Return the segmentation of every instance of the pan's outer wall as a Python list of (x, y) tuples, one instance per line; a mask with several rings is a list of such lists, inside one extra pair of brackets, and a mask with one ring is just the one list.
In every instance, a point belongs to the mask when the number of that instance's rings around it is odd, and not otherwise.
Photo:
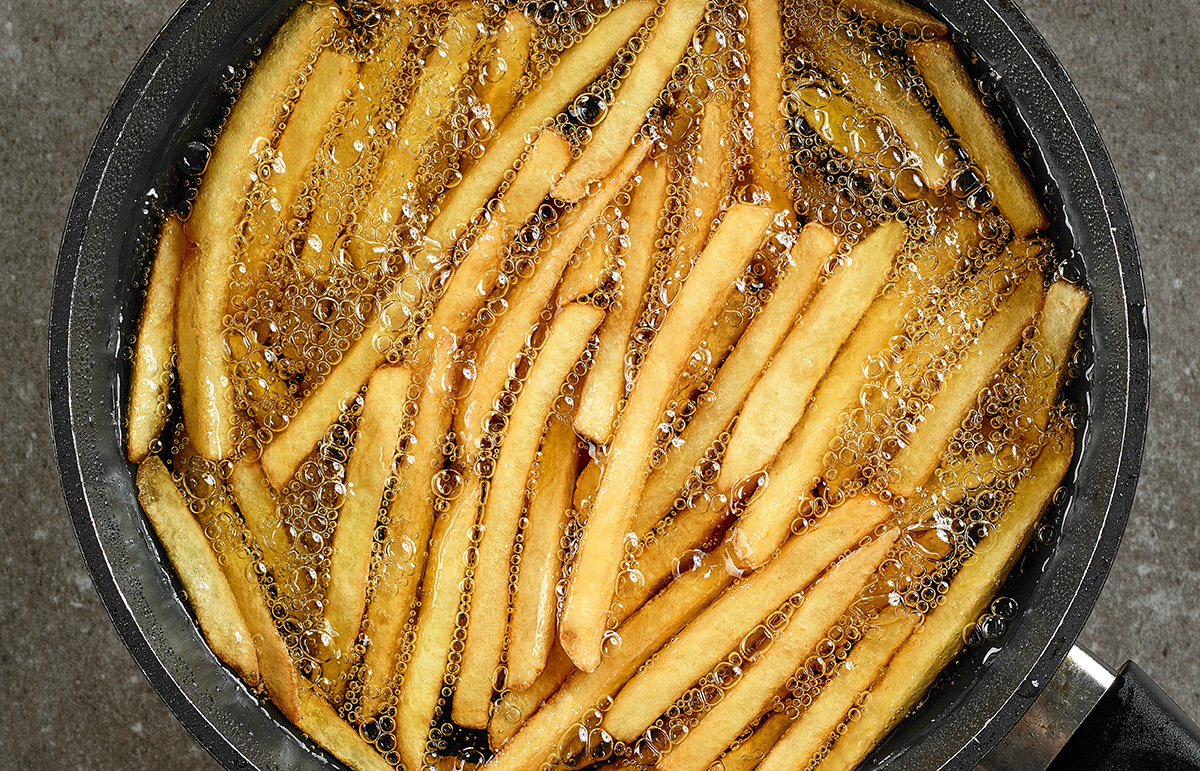
[[(164, 178), (162, 158), (173, 158), (213, 86), (215, 72), (273, 29), (292, 1), (249, 3), (198, 0), (184, 5), (152, 45), (121, 92), (89, 158), (69, 216), (57, 270), (51, 324), (51, 409), (64, 495), (96, 586), (124, 641), (156, 689), (183, 723), (227, 768), (279, 769), (322, 765), (272, 708), (261, 707), (213, 657), (203, 644), (135, 504), (131, 470), (124, 460), (118, 428), (126, 365), (119, 355), (137, 310), (124, 304), (143, 256), (138, 250), (141, 205), (147, 191)], [(903, 726), (874, 757), (891, 768), (969, 768), (1015, 723), (1074, 642), (1104, 582), (1132, 503), (1146, 422), (1148, 358), (1143, 292), (1132, 228), (1109, 160), (1085, 108), (1043, 40), (1015, 7), (974, 0), (951, 4), (940, 15), (962, 31), (981, 58), (1002, 76), (1005, 90), (1042, 151), (1041, 170), (1056, 181), (1094, 299), (1091, 321), (1095, 352), (1087, 433), (1074, 496), (1043, 570), (1029, 569), (1009, 588), (1037, 612), (1026, 613), (984, 667), (967, 660), (964, 675)]]

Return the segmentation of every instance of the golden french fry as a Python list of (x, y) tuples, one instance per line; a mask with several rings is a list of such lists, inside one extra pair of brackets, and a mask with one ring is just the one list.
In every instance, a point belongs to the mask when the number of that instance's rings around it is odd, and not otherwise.
[(764, 717), (749, 738), (732, 747), (723, 754), (719, 761), (723, 771), (754, 771), (767, 754), (792, 723), (785, 712), (773, 712)]
[(479, 570), (474, 583), (473, 606), (469, 621), (461, 669), (453, 705), (454, 722), (474, 729), (487, 727), (492, 693), (503, 654), (509, 613), (509, 566), (524, 507), (526, 487), (547, 422), (566, 379), (580, 359), (591, 336), (603, 318), (604, 311), (589, 305), (575, 304), (567, 308), (553, 321), (510, 416), (494, 468), (503, 471), (492, 478), (486, 494), (482, 519), (483, 532), (478, 555)]
[(1001, 525), (987, 537), (988, 545), (968, 559), (953, 579), (947, 592), (893, 658), (890, 666), (874, 684), (858, 719), (850, 723), (818, 767), (819, 771), (848, 771), (856, 766), (911, 709), (923, 695), (936, 676), (963, 646), (963, 628), (978, 618), (1020, 555), (1042, 513), (1053, 497), (1070, 465), (1074, 449), (1073, 436), (1069, 431), (1060, 431), (1051, 437), (1027, 476), (1019, 483)]
[(317, 744), (327, 750), (355, 771), (391, 771), (391, 767), (372, 745), (364, 740), (357, 729), (341, 718), (335, 709), (319, 695), (306, 688), (300, 692), (298, 717), (294, 721), (299, 729)]
[(562, 540), (567, 519), (571, 511), (578, 465), (578, 439), (568, 422), (555, 421), (548, 427), (540, 452), (540, 465), (535, 490), (528, 505), (527, 519), (522, 531), (521, 560), (512, 605), (506, 666), (508, 671), (507, 686), (521, 692), (532, 686), (543, 670), (555, 639), (557, 604), (556, 588), (562, 569)]
[(718, 488), (730, 489), (748, 476), (767, 467), (802, 418), (812, 394), (845, 340), (849, 337), (887, 280), (894, 258), (905, 242), (906, 232), (903, 223), (891, 221), (880, 226), (853, 249), (848, 257), (849, 263), (835, 270), (809, 304), (799, 321), (772, 355), (770, 368), (760, 376), (743, 402), (722, 462)]
[(916, 626), (916, 618), (908, 613), (897, 609), (883, 612), (879, 620), (879, 628), (867, 631), (862, 639), (855, 644), (846, 662), (836, 670), (815, 700), (787, 730), (758, 767), (762, 771), (789, 771), (808, 766), (857, 700), (872, 684)]
[(569, 169), (564, 177), (554, 188), (555, 197), (571, 202), (581, 200), (588, 192), (591, 185), (607, 177), (623, 156), (627, 154), (631, 143), (640, 130), (648, 113), (687, 49), (707, 7), (707, 0), (666, 0), (665, 7), (659, 15), (654, 33), (636, 59), (612, 103), (608, 106), (603, 122), (595, 130), (583, 153)]
[(854, 498), (831, 512), (813, 529), (791, 540), (763, 570), (738, 582), (693, 621), (656, 655), (653, 663), (623, 687), (605, 718), (605, 728), (618, 741), (633, 742), (690, 687), (716, 666), (755, 626), (807, 586), (841, 555), (853, 548), (893, 514), (889, 507), (871, 498)]
[(590, 236), (586, 237), (574, 261), (566, 268), (556, 294), (556, 304), (561, 307), (597, 290), (605, 276), (606, 270), (610, 265), (608, 245), (614, 241), (616, 249), (620, 250), (620, 240), (610, 236), (619, 226), (622, 215), (619, 209), (614, 206), (606, 210), (593, 226)]
[(127, 456), (132, 463), (139, 463), (145, 459), (164, 428), (168, 416), (171, 379), (174, 368), (176, 288), (181, 265), (187, 248), (183, 224), (175, 214), (164, 218), (145, 296), (134, 347), (134, 354), (127, 406)]
[(578, 671), (555, 639), (552, 645), (546, 664), (538, 678), (526, 689), (519, 691), (508, 691), (497, 704), (488, 727), (489, 745), (495, 749), (502, 747), (539, 708), (551, 696), (562, 686), (571, 675)]
[(1006, 140), (1003, 131), (981, 102), (972, 79), (963, 67), (952, 44), (945, 39), (910, 43), (909, 52), (937, 101), (941, 110), (965, 147), (971, 160), (979, 166), (993, 194), (995, 205), (1010, 222), (1017, 238), (1027, 237), (1046, 227), (1048, 222), (1046, 214)]
[(864, 113), (863, 109), (840, 94), (828, 92), (823, 88), (810, 86), (800, 90), (796, 96), (796, 105), (807, 123), (824, 141), (841, 154), (853, 160), (863, 160), (883, 149), (890, 137), (890, 132), (886, 123), (877, 115)]
[(232, 432), (237, 420), (226, 353), (224, 320), (228, 312), (229, 278), (237, 257), (234, 248), (235, 236), (246, 209), (246, 196), (254, 175), (263, 138), (270, 137), (308, 57), (325, 43), (336, 23), (335, 9), (303, 2), (284, 23), (258, 61), (222, 129), (209, 160), (187, 224), (186, 234), (193, 247), (188, 250), (181, 270), (176, 321), (179, 383), (183, 414), (199, 453), (211, 460), (226, 458), (236, 451)]
[(1045, 429), (1057, 394), (1067, 369), (1082, 320), (1091, 299), (1087, 291), (1064, 280), (1053, 282), (1047, 292), (1033, 340), (1036, 359), (1032, 364), (1032, 380), (1029, 399), (1035, 411), (1032, 424), (1028, 428), (1028, 436), (1039, 436)]
[(671, 261), (666, 273), (667, 277), (682, 281), (687, 275), (711, 233), (713, 225), (720, 213), (722, 203), (732, 189), (731, 156), (733, 148), (731, 133), (732, 106), (730, 102), (713, 98), (705, 103), (698, 145), (695, 149), (695, 157), (691, 181), (687, 193), (687, 203), (683, 213), (684, 218), (671, 254)]
[(914, 37), (924, 34), (945, 37), (949, 31), (945, 24), (916, 7), (902, 0), (840, 0), (840, 5), (853, 11), (863, 19), (873, 21), (879, 24), (894, 26), (907, 36)]
[(768, 709), (776, 694), (796, 672), (827, 631), (856, 599), (869, 582), (896, 540), (897, 531), (889, 530), (832, 567), (805, 594), (803, 603), (791, 613), (787, 626), (721, 699), (670, 751), (657, 767), (666, 771), (681, 771), (707, 767), (750, 725)]
[(749, 70), (749, 119), (753, 138), (751, 165), (755, 180), (768, 193), (773, 204), (780, 207), (789, 206), (789, 157), (787, 151), (789, 140), (785, 117), (782, 111), (784, 80), (782, 2), (778, 0), (747, 0), (745, 5)]
[(249, 533), (262, 548), (264, 557), (273, 573), (285, 568), (289, 559), (288, 545), (281, 544), (280, 521), (278, 502), (272, 492), (259, 463), (244, 457), (232, 465), (229, 474), (229, 480), (235, 502)]
[(195, 614), (204, 638), (213, 652), (252, 687), (260, 682), (259, 666), (251, 632), (240, 612), (236, 598), (211, 545), (161, 459), (151, 454), (139, 466), (137, 474), (138, 499), (188, 597), (189, 604)]
[(486, 63), (482, 64), (476, 91), (479, 100), (488, 106), (493, 124), (497, 126), (501, 124), (522, 94), (524, 77), (528, 69), (534, 27), (524, 12), (514, 10), (507, 14), (497, 34), (494, 51)]
[(594, 504), (586, 522), (564, 602), (560, 624), (560, 641), (580, 670), (593, 671), (599, 663), (606, 616), (614, 594), (627, 531), (646, 479), (648, 463), (655, 447), (658, 425), (677, 381), (705, 329), (723, 305), (736, 280), (765, 239), (774, 212), (765, 207), (739, 203), (731, 209), (705, 249), (659, 327), (618, 424), (610, 446)]
[(432, 339), (440, 335), (448, 335), (459, 339), (468, 331), (478, 312), (495, 287), (502, 272), (503, 250), (509, 241), (506, 235), (508, 224), (503, 213), (497, 213), (479, 235), (453, 272), (452, 276), (424, 330), (422, 342), (428, 345)]

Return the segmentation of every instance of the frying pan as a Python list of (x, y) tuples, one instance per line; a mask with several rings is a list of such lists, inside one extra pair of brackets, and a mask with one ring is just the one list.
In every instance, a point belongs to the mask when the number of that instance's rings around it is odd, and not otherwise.
[[(186, 0), (135, 67), (102, 127), (81, 177), (59, 251), (50, 323), (50, 403), (62, 487), (82, 551), (99, 593), (124, 642), (158, 693), (195, 738), (228, 769), (343, 768), (340, 763), (305, 740), (272, 706), (262, 704), (207, 650), (178, 584), (137, 505), (132, 467), (125, 461), (121, 430), (130, 364), (124, 355), (140, 310), (137, 285), (147, 263), (160, 209), (178, 201), (194, 142), (213, 125), (227, 97), (220, 96), (222, 81), (234, 66), (253, 57), (296, 0)], [(1061, 685), (1084, 654), (1071, 648), (1102, 588), (1132, 506), (1148, 416), (1149, 344), (1142, 282), (1133, 230), (1108, 154), (1086, 109), (1051, 50), (1019, 9), (1008, 0), (940, 0), (921, 4), (949, 23), (978, 59), (968, 64), (978, 78), (991, 81), (1015, 148), (1023, 149), (1036, 185), (1046, 189), (1051, 205), (1051, 235), (1093, 296), (1087, 328), (1087, 373), (1072, 388), (1086, 416), (1070, 476), (1067, 504), (1051, 512), (1034, 543), (1000, 593), (1017, 600), (1019, 612), (1000, 637), (966, 650), (942, 677), (928, 701), (875, 751), (870, 764), (900, 769), (972, 769), (1032, 707), (1048, 683)], [(1196, 729), (1130, 662), (1066, 749), (1091, 768), (1102, 762), (1079, 753), (1134, 759), (1134, 765), (1112, 767), (1200, 767)], [(995, 769), (1034, 767), (994, 756), (986, 762)], [(1076, 711), (1075, 727), (1104, 688)], [(1152, 751), (1160, 753), (1152, 765), (1136, 765)]]

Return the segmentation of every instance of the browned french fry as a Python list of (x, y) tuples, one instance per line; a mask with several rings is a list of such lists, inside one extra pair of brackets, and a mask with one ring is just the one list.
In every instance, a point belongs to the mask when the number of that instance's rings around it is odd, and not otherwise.
[(856, 643), (845, 663), (835, 672), (814, 701), (791, 726), (758, 767), (762, 771), (788, 771), (807, 767), (858, 699), (871, 685), (912, 631), (916, 624), (915, 616), (895, 608), (882, 613), (878, 628), (867, 631), (862, 640)]
[(890, 666), (874, 684), (857, 720), (850, 723), (818, 767), (819, 771), (848, 771), (856, 766), (909, 711), (923, 695), (936, 676), (963, 646), (963, 628), (978, 618), (1021, 553), (1043, 511), (1051, 500), (1070, 464), (1074, 449), (1073, 436), (1069, 431), (1060, 431), (1051, 437), (1027, 476), (1019, 483), (1000, 527), (987, 536), (988, 546), (969, 558), (953, 579), (948, 590), (939, 603), (895, 655)]
[(454, 722), (467, 727), (486, 728), (496, 676), (503, 655), (509, 612), (509, 565), (524, 506), (526, 486), (548, 418), (566, 380), (605, 313), (592, 306), (579, 304), (568, 307), (554, 320), (510, 416), (495, 467), (504, 470), (492, 479), (485, 499), (482, 520), (483, 533), (478, 556), (479, 569), (474, 584), (473, 604), (453, 707)]
[(611, 307), (600, 329), (596, 353), (579, 400), (574, 425), (579, 433), (599, 443), (605, 443), (610, 437), (618, 403), (625, 390), (625, 360), (630, 338), (644, 304), (644, 298), (654, 266), (655, 243), (661, 231), (661, 219), (668, 192), (666, 164), (648, 158), (639, 170), (641, 180), (634, 191), (630, 206), (629, 245), (623, 256), (620, 296), (615, 307)]
[(763, 718), (750, 737), (733, 748), (726, 751), (719, 761), (723, 771), (754, 771), (771, 749), (792, 723), (785, 712), (774, 712)]
[(304, 3), (285, 21), (257, 63), (230, 114), (213, 149), (187, 225), (187, 237), (194, 246), (186, 254), (181, 271), (176, 322), (180, 393), (184, 417), (199, 452), (211, 461), (227, 457), (236, 451), (232, 432), (237, 419), (230, 382), (231, 375), (225, 351), (224, 319), (228, 311), (229, 278), (237, 256), (233, 247), (238, 226), (246, 210), (246, 193), (251, 185), (262, 138), (270, 136), (307, 57), (324, 44), (337, 22), (333, 7)]
[(1014, 156), (1001, 128), (983, 106), (972, 80), (961, 64), (952, 44), (945, 39), (910, 43), (909, 51), (944, 114), (971, 158), (981, 169), (994, 197), (994, 203), (1010, 222), (1017, 238), (1027, 237), (1044, 228), (1048, 223), (1046, 215), (1031, 185)]
[(885, 283), (895, 257), (904, 243), (906, 232), (903, 223), (891, 221), (880, 226), (853, 249), (848, 257), (849, 263), (835, 270), (809, 304), (798, 325), (792, 329), (772, 356), (770, 368), (759, 378), (745, 399), (722, 460), (719, 488), (729, 489), (751, 474), (767, 467), (803, 416), (810, 397), (844, 342), (851, 334)]
[(731, 189), (733, 182), (729, 167), (732, 149), (731, 128), (732, 106), (728, 101), (710, 99), (705, 105), (691, 181), (687, 194), (687, 204), (683, 214), (683, 221), (671, 254), (671, 261), (666, 273), (669, 278), (683, 281), (711, 233), (713, 224), (720, 213), (722, 203)]
[(518, 691), (527, 690), (541, 674), (554, 642), (557, 610), (556, 586), (561, 575), (562, 559), (561, 543), (567, 518), (571, 511), (578, 464), (578, 440), (569, 423), (558, 421), (551, 424), (542, 443), (536, 488), (529, 503), (526, 523), (523, 529), (521, 560), (512, 604), (507, 661), (507, 686)]
[(156, 455), (149, 455), (139, 466), (137, 476), (138, 499), (183, 586), (204, 638), (216, 656), (227, 664), (252, 687), (260, 682), (259, 666), (251, 632), (240, 612), (236, 598), (211, 545), (164, 464)]
[(575, 664), (585, 671), (593, 671), (599, 663), (607, 613), (613, 597), (627, 531), (645, 482), (648, 464), (655, 445), (658, 424), (678, 378), (706, 328), (724, 304), (733, 284), (765, 239), (774, 212), (765, 207), (739, 203), (731, 209), (705, 249), (659, 327), (618, 424), (608, 453), (594, 504), (586, 522), (565, 599), (560, 624), (560, 640)]
[(840, 0), (840, 5), (855, 12), (863, 19), (894, 26), (907, 35), (914, 37), (924, 33), (943, 37), (948, 34), (948, 29), (944, 23), (903, 0)]
[(723, 697), (670, 751), (657, 767), (666, 771), (679, 771), (708, 767), (742, 732), (768, 709), (776, 694), (797, 671), (822, 637), (860, 594), (885, 558), (898, 534), (892, 530), (862, 547), (829, 569), (825, 575), (805, 593), (804, 602), (792, 612), (787, 626)]
[[(834, 561), (869, 535), (893, 514), (888, 507), (871, 498), (854, 498), (828, 514), (817, 527), (794, 539), (761, 571), (735, 584), (659, 652), (650, 666), (643, 670), (622, 689), (605, 719), (605, 729), (619, 741), (632, 742), (662, 714), (690, 687), (716, 666), (757, 625), (796, 593), (804, 589)], [(728, 746), (727, 741), (717, 752)]]
[(187, 248), (183, 224), (175, 214), (164, 218), (145, 296), (136, 338), (128, 401), (127, 430), (127, 456), (132, 463), (140, 463), (150, 452), (151, 445), (160, 435), (167, 419), (170, 378), (174, 368), (176, 288), (181, 265)]
[(372, 745), (364, 740), (357, 729), (342, 719), (334, 708), (321, 696), (308, 689), (300, 691), (298, 717), (294, 721), (299, 729), (317, 744), (327, 750), (355, 771), (391, 771), (391, 767)]
[(494, 126), (500, 125), (522, 94), (522, 80), (528, 68), (534, 27), (524, 12), (514, 10), (507, 14), (497, 33), (494, 52), (481, 68), (477, 90), (478, 99), (488, 106)]
[(617, 249), (621, 248), (619, 240), (610, 238), (610, 231), (617, 228), (622, 214), (616, 207), (610, 207), (593, 226), (590, 237), (586, 237), (574, 261), (566, 268), (556, 294), (556, 304), (561, 307), (595, 291), (600, 285), (610, 264), (608, 244), (615, 240)]
[(512, 737), (528, 718), (532, 716), (547, 699), (554, 694), (571, 675), (578, 671), (557, 642), (552, 640), (552, 647), (545, 666), (538, 678), (526, 689), (519, 691), (508, 691), (497, 704), (488, 727), (489, 744), (494, 749), (500, 748)]
[(749, 118), (753, 139), (751, 162), (755, 180), (768, 193), (773, 204), (782, 207), (790, 205), (788, 177), (789, 160), (787, 150), (789, 140), (785, 117), (781, 110), (784, 84), (782, 2), (778, 0), (747, 0), (745, 5), (747, 17), (747, 49), (749, 53)]
[(563, 201), (578, 201), (588, 193), (590, 186), (608, 176), (629, 149), (631, 142), (640, 130), (649, 111), (688, 47), (707, 6), (706, 0), (668, 0), (658, 18), (654, 33), (635, 61), (612, 103), (608, 106), (604, 120), (595, 130), (583, 153), (554, 188), (554, 195)]

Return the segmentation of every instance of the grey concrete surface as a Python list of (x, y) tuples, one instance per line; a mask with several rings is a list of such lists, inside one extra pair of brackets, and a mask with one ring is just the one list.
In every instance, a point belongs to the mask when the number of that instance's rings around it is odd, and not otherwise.
[[(60, 499), (51, 446), (46, 403), (46, 326), (55, 258), (70, 197), (94, 135), (126, 75), (179, 0), (0, 0), (0, 325), (5, 337), (0, 380), (0, 510), (0, 768), (65, 769), (216, 769), (216, 763), (186, 734), (148, 685), (122, 645), (93, 589)], [(1200, 356), (1200, 266), (1196, 212), (1200, 202), (1200, 7), (1191, 0), (1024, 0), (1025, 9), (1059, 54), (1091, 109), (1114, 158), (1139, 234), (1151, 313), (1154, 372), (1151, 421), (1143, 476), (1123, 547), (1082, 641), (1113, 665), (1134, 658), (1191, 714), (1200, 716), (1200, 519), (1196, 512), (1200, 475), (1200, 389), (1196, 382)]]

